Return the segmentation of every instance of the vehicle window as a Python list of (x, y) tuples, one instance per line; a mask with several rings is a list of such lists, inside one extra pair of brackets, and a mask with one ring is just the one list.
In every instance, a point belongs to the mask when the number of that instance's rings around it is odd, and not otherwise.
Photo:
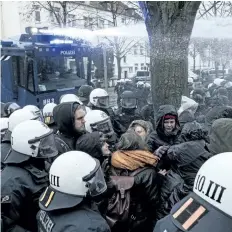
[(38, 80), (39, 86), (38, 88), (41, 92), (55, 90), (63, 88), (71, 88), (77, 86), (79, 86), (79, 83), (80, 77), (85, 77), (85, 66), (84, 68), (86, 62), (79, 61), (77, 62), (75, 58), (76, 57), (70, 56), (68, 57), (42, 57), (37, 59), (38, 73)]
[(26, 88), (32, 92), (34, 92), (34, 87), (33, 72), (33, 61), (31, 60), (28, 61), (27, 74), (27, 79)]

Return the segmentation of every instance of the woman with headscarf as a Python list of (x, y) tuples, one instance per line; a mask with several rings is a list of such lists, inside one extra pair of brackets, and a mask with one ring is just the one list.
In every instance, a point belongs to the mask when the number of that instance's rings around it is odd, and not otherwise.
[(128, 131), (133, 131), (138, 135), (139, 135), (145, 142), (146, 140), (149, 135), (153, 130), (153, 126), (152, 125), (149, 121), (140, 120), (136, 120), (132, 122), (129, 127)]
[(142, 231), (142, 230), (147, 232), (152, 231), (152, 226), (155, 220), (156, 211), (159, 195), (160, 178), (155, 167), (159, 161), (158, 157), (154, 155), (147, 150), (146, 144), (140, 136), (133, 132), (129, 132), (122, 135), (117, 146), (118, 150), (112, 154), (111, 163), (112, 166), (111, 171), (111, 175), (118, 176), (130, 176), (131, 173), (136, 171), (136, 174), (134, 176), (134, 183), (130, 191), (131, 195), (130, 212), (129, 218), (133, 217), (135, 220), (128, 219), (128, 221), (117, 224), (115, 228), (112, 229), (112, 231), (118, 231), (123, 232), (129, 231), (133, 232)]

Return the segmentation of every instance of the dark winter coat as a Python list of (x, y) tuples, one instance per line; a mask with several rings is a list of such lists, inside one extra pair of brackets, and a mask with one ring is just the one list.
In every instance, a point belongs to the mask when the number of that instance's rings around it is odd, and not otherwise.
[(232, 119), (228, 118), (223, 118), (215, 120), (211, 128), (209, 136), (210, 143), (208, 146), (208, 148), (213, 155), (219, 154), (225, 152), (232, 152)]
[[(178, 143), (178, 139), (180, 132), (180, 126), (179, 124), (177, 112), (174, 106), (170, 105), (161, 105), (159, 109), (157, 115), (156, 126), (156, 130), (152, 133), (150, 135), (147, 142), (149, 150), (152, 152), (153, 152), (158, 148), (161, 146), (166, 145), (173, 145), (177, 143)], [(176, 126), (176, 128), (171, 135), (166, 135), (164, 131), (163, 124), (164, 122), (163, 117), (168, 114), (173, 115), (177, 117)]]
[(93, 132), (81, 136), (77, 141), (76, 144), (76, 150), (82, 151), (85, 152), (90, 155), (94, 158), (98, 159), (100, 162), (101, 164), (104, 160), (104, 158), (101, 150), (103, 143), (100, 138), (101, 138), (100, 133), (98, 132)]
[[(66, 102), (68, 103), (63, 103), (58, 105), (54, 108), (53, 113), (54, 120), (57, 126), (58, 131), (57, 136), (55, 136), (57, 148), (60, 154), (61, 154), (69, 150), (75, 150), (76, 140), (84, 133), (79, 133), (75, 130), (74, 123), (74, 116), (75, 108), (77, 103), (76, 103)], [(62, 141), (58, 140), (57, 137), (61, 139)]]
[(183, 143), (176, 145), (170, 147), (164, 160), (169, 163), (171, 170), (165, 177), (165, 179), (161, 189), (161, 195), (159, 208), (158, 213), (158, 220), (165, 216), (169, 214), (173, 206), (184, 197), (192, 190), (195, 178), (197, 173), (206, 160), (212, 156), (207, 150), (205, 141), (207, 134), (204, 127), (200, 124), (196, 122), (186, 123), (182, 130), (181, 137)]
[(205, 120), (206, 125), (210, 130), (210, 128), (215, 120), (217, 119), (224, 118), (232, 118), (232, 107), (226, 106), (216, 106), (212, 108), (206, 115)]
[(204, 126), (194, 121), (195, 122), (185, 124), (180, 135), (180, 139), (183, 143), (176, 145), (170, 147), (167, 153), (167, 159), (171, 165), (171, 169), (181, 176), (190, 189), (193, 187), (195, 177), (198, 171), (202, 165), (206, 160), (212, 156), (207, 149), (206, 144), (207, 135), (207, 131)]
[[(156, 219), (156, 211), (159, 200), (160, 194), (159, 190), (162, 180), (162, 176), (158, 175), (155, 169), (148, 167), (143, 170), (134, 176), (135, 180), (134, 184), (131, 190), (131, 203), (130, 205), (131, 213), (136, 219), (129, 225), (129, 229), (127, 224), (121, 224), (117, 227), (111, 232), (128, 232), (126, 231), (135, 232), (139, 232), (144, 231), (148, 232), (152, 231), (153, 226)], [(118, 176), (126, 176), (131, 173), (129, 170), (125, 170), (119, 169), (114, 168)]]
[(40, 170), (29, 164), (28, 165), (24, 164), (18, 165), (8, 164), (4, 169), (1, 174), (1, 210), (3, 227), (2, 231), (20, 232), (37, 231), (36, 215), (39, 209), (38, 202), (40, 196), (48, 184), (48, 176), (46, 172)]
[[(46, 211), (40, 210), (37, 215), (37, 219), (39, 231), (60, 232), (98, 232), (110, 232), (110, 228), (106, 222), (101, 216), (99, 212), (95, 211), (87, 204), (82, 203), (72, 208), (53, 210), (55, 211)], [(49, 230), (46, 229), (49, 228)]]
[(200, 168), (204, 163), (207, 160), (212, 156), (207, 150), (206, 147), (206, 142), (203, 140), (198, 140), (194, 141), (191, 141), (182, 143), (177, 145), (171, 146), (167, 153), (167, 157), (171, 165), (171, 169), (181, 176), (185, 182), (185, 183), (191, 190), (193, 187), (194, 181), (197, 173)]

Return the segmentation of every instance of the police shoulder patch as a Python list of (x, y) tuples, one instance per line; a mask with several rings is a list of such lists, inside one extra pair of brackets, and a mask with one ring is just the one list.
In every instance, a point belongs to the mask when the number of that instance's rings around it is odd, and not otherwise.
[(9, 195), (4, 195), (2, 196), (1, 197), (1, 204), (7, 203), (11, 203), (11, 196)]

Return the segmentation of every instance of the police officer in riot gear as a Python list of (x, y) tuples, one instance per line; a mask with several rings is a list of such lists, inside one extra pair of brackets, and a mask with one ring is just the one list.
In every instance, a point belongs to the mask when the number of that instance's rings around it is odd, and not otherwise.
[(103, 111), (108, 115), (112, 118), (111, 119), (112, 121), (114, 116), (114, 112), (113, 110), (109, 105), (109, 94), (104, 89), (98, 88), (96, 89), (94, 89), (90, 94), (90, 100), (88, 106), (93, 110), (99, 110)]
[(1, 231), (11, 231), (15, 232), (28, 231), (37, 231), (36, 215), (39, 209), (38, 206), (38, 201), (39, 197), (48, 184), (48, 174), (45, 170), (45, 159), (48, 158), (55, 157), (58, 153), (55, 145), (54, 134), (43, 122), (34, 120), (29, 120), (21, 123), (14, 128), (11, 135), (11, 140), (12, 148), (5, 159), (4, 164), (6, 165), (1, 174), (1, 216), (3, 229)]
[(4, 161), (6, 157), (10, 150), (11, 146), (11, 135), (14, 128), (19, 124), (24, 121), (29, 120), (39, 120), (39, 116), (37, 115), (36, 115), (30, 111), (25, 109), (20, 109), (18, 110), (13, 112), (8, 119), (8, 126), (6, 131), (3, 137), (2, 136), (1, 147), (1, 170), (4, 166)]
[(17, 103), (13, 102), (9, 102), (5, 104), (4, 105), (3, 107), (4, 111), (4, 115), (2, 116), (7, 117), (8, 117), (15, 111), (21, 108)]
[(84, 105), (87, 105), (89, 102), (90, 93), (93, 91), (93, 87), (88, 85), (82, 85), (78, 90), (77, 95), (81, 101), (82, 101)]
[(78, 98), (80, 97), (78, 97), (74, 94), (65, 94), (61, 96), (59, 102), (59, 103), (70, 102), (77, 102), (81, 105), (83, 104), (81, 100)]
[(114, 130), (117, 134), (119, 136), (127, 131), (128, 128), (132, 121), (141, 119), (137, 109), (137, 99), (135, 94), (131, 91), (124, 91), (121, 96), (121, 106), (118, 110), (114, 119)]
[(26, 109), (30, 111), (39, 117), (42, 122), (44, 122), (44, 120), (42, 112), (37, 106), (33, 105), (27, 105), (22, 108), (25, 109)]
[(96, 232), (111, 232), (106, 222), (94, 208), (93, 199), (99, 199), (106, 190), (107, 188), (103, 173), (99, 161), (93, 158), (86, 153), (79, 151), (70, 151), (61, 155), (52, 163), (49, 175), (49, 180), (50, 184), (41, 196), (39, 200), (39, 204), (40, 210), (37, 215), (37, 219), (39, 231), (60, 232), (74, 231), (87, 232), (91, 231)]
[(95, 131), (102, 132), (105, 136), (107, 138), (107, 142), (110, 146), (110, 150), (113, 151), (115, 150), (115, 145), (117, 142), (117, 136), (113, 129), (113, 126), (110, 118), (105, 112), (98, 110), (93, 110), (89, 112), (88, 112), (85, 117), (85, 127), (87, 132), (91, 133)]
[(55, 133), (57, 132), (57, 128), (55, 123), (54, 120), (53, 114), (53, 110), (57, 104), (53, 103), (49, 103), (45, 105), (43, 109), (43, 115), (45, 124), (47, 124), (51, 130), (52, 128), (54, 132)]

